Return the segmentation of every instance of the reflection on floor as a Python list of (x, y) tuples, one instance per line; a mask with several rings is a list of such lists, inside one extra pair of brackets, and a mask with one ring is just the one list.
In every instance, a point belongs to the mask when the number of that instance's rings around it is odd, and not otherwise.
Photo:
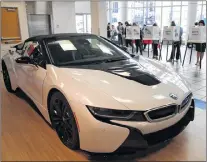
[[(203, 60), (203, 65), (201, 70), (195, 66), (195, 51), (193, 54), (192, 64), (187, 64), (188, 57), (186, 57), (186, 63), (184, 67), (180, 67), (180, 63), (175, 63), (174, 66), (176, 70), (186, 78), (190, 82), (193, 91), (198, 102), (205, 101), (197, 104), (200, 107), (204, 107), (204, 109), (200, 108), (196, 108), (196, 112), (195, 121), (189, 124), (187, 128), (183, 132), (170, 142), (164, 145), (160, 145), (138, 153), (131, 155), (89, 155), (82, 151), (78, 151), (76, 152), (68, 149), (61, 143), (56, 134), (46, 123), (35, 110), (35, 107), (21, 92), (16, 95), (8, 93), (3, 86), (1, 86), (2, 97), (2, 135), (1, 133), (2, 141), (2, 161), (32, 161), (45, 160), (52, 161), (82, 161), (121, 160), (140, 161), (140, 160), (147, 161), (156, 161), (154, 160), (163, 161), (185, 161), (189, 160), (196, 161), (206, 161), (206, 115), (205, 106), (201, 105), (206, 103), (205, 95), (206, 97), (206, 64)], [(146, 51), (143, 55), (147, 56)], [(163, 59), (165, 57), (163, 51)], [(1, 80), (1, 85), (2, 85), (2, 77)]]

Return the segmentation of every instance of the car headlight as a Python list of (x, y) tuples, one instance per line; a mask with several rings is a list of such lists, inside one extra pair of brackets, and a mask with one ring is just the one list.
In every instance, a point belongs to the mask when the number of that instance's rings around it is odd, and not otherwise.
[(88, 106), (87, 107), (91, 113), (94, 117), (100, 119), (117, 120), (134, 121), (146, 121), (146, 119), (144, 115), (144, 112), (142, 111), (123, 110), (118, 110), (103, 108)]

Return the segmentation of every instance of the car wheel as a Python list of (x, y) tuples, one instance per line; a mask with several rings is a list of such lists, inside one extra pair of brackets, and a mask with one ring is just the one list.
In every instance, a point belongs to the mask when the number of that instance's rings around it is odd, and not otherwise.
[(59, 137), (63, 144), (70, 148), (74, 150), (79, 149), (79, 136), (77, 127), (75, 119), (71, 108), (68, 102), (64, 96), (59, 92), (56, 92), (52, 94), (49, 105), (49, 112), (52, 125), (52, 126), (56, 131)]
[(6, 88), (8, 92), (13, 93), (15, 92), (12, 88), (10, 79), (8, 71), (4, 61), (2, 61), (2, 68), (4, 83)]

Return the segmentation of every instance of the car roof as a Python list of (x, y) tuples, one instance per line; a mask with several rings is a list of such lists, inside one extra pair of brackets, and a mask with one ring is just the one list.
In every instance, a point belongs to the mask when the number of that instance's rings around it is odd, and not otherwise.
[(55, 38), (64, 38), (76, 36), (81, 36), (79, 37), (84, 36), (90, 36), (88, 35), (92, 36), (94, 34), (90, 34), (84, 33), (85, 34), (81, 33), (59, 33), (61, 34), (56, 34), (44, 35), (40, 35), (31, 37), (24, 41), (40, 41), (44, 39)]

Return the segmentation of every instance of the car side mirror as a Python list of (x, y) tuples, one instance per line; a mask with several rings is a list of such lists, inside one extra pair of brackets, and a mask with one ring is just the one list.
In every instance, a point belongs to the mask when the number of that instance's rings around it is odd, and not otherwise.
[(30, 57), (26, 56), (22, 56), (24, 57), (20, 57), (15, 60), (17, 62), (15, 63), (22, 64), (31, 64), (32, 61), (31, 61)]
[(15, 60), (17, 62), (15, 63), (22, 64), (29, 64), (33, 65), (38, 68), (38, 66), (36, 62), (34, 61), (32, 61), (34, 60), (27, 56), (23, 56), (21, 57), (20, 57)]

